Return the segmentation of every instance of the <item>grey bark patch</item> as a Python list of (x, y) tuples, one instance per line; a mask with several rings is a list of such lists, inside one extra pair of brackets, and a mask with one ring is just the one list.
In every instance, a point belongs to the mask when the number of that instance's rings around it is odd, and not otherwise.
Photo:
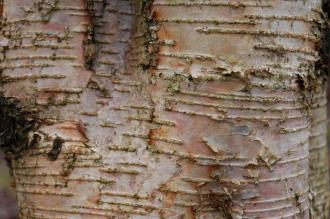
[(252, 131), (248, 126), (244, 125), (240, 126), (236, 126), (231, 130), (231, 134), (236, 135), (241, 135), (246, 136), (250, 135)]
[(244, 200), (248, 200), (253, 198), (257, 198), (260, 197), (260, 196), (257, 190), (255, 189), (244, 189), (240, 191), (240, 198)]

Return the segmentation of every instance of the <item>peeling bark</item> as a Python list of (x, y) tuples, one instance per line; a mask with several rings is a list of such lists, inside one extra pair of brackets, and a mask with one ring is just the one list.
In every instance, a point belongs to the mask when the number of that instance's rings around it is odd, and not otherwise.
[(13, 97), (38, 109), (38, 116), (42, 123), (38, 130), (40, 141), (19, 159), (12, 161), (14, 178), (21, 218), (248, 218), (324, 218), (329, 208), (327, 165), (325, 157), (325, 98), (317, 78), (315, 67), (320, 55), (317, 50), (320, 34), (317, 28), (321, 21), (321, 0), (290, 1), (284, 0), (258, 1), (253, 0), (237, 1), (178, 1), (156, 0), (152, 1), (124, 0), (46, 0), (42, 1), (24, 0), (5, 0), (1, 43), (3, 48), (1, 89), (6, 97)]

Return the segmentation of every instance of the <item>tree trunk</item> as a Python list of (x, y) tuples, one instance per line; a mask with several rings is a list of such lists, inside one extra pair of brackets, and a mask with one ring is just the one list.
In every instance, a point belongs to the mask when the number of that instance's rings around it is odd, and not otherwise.
[(313, 99), (311, 109), (311, 119), (310, 117), (311, 128), (309, 142), (310, 144), (309, 149), (310, 155), (309, 153), (310, 171), (309, 178), (310, 182), (311, 204), (310, 210), (311, 218), (329, 218), (329, 166), (327, 156), (328, 152), (327, 145), (327, 130), (326, 93), (326, 89), (322, 89)]
[[(328, 166), (326, 155), (326, 101), (323, 88), (325, 79), (315, 65), (320, 58), (316, 48), (321, 36), (317, 29), (321, 21), (321, 0), (290, 1), (286, 0), (202, 1), (134, 0), (4, 0), (2, 39), (3, 50), (1, 79), (3, 95), (3, 124), (14, 125), (11, 142), (1, 143), (11, 163), (21, 218), (27, 219), (136, 218), (326, 218), (329, 209)], [(15, 116), (7, 117), (9, 107), (14, 108)]]

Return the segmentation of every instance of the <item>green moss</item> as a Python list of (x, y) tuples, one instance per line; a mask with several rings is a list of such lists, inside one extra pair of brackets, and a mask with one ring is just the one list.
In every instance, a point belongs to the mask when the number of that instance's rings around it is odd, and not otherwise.
[(178, 82), (171, 82), (173, 81), (169, 82), (167, 89), (167, 91), (171, 93), (171, 94), (175, 94), (175, 93), (179, 92), (180, 88), (180, 83)]

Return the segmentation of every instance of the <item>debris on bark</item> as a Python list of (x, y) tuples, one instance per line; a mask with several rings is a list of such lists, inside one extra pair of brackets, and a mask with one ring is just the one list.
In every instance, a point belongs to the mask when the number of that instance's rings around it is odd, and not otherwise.
[(262, 147), (262, 148), (259, 152), (258, 157), (261, 162), (265, 163), (266, 166), (271, 170), (272, 170), (272, 165), (273, 165), (278, 161), (282, 159), (278, 157), (272, 153), (268, 147)]
[(64, 142), (64, 138), (63, 140), (62, 138), (58, 136), (54, 139), (53, 143), (52, 148), (48, 153), (47, 156), (48, 154), (48, 159), (52, 161), (55, 161), (60, 153)]

